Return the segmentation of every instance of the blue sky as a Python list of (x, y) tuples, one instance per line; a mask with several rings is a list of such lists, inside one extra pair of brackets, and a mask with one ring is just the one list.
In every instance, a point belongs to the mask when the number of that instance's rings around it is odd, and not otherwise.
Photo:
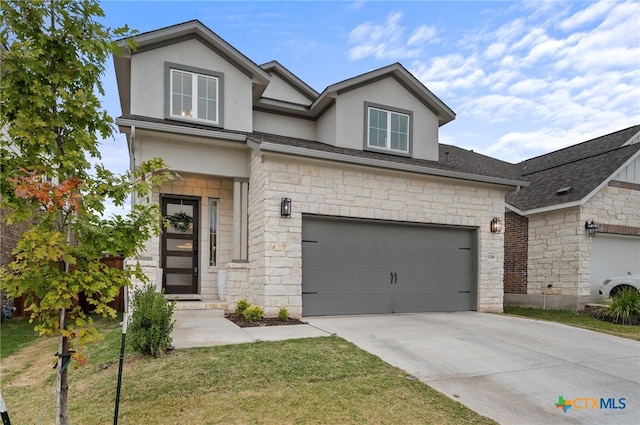
[[(131, 1), (102, 1), (106, 25), (113, 27), (128, 25), (142, 33), (193, 19), (199, 20), (257, 64), (276, 60), (319, 92), (331, 84), (395, 62), (400, 62), (457, 114), (456, 120), (440, 128), (440, 142), (455, 145), (511, 162), (516, 162), (640, 123), (640, 2), (620, 1), (592, 2), (570, 1), (468, 2), (402, 1), (307, 2)], [(125, 170), (128, 165), (125, 138), (120, 134), (115, 140), (102, 143), (103, 161), (112, 170)], [(121, 114), (112, 66), (103, 79), (107, 93), (103, 104), (113, 117)]]

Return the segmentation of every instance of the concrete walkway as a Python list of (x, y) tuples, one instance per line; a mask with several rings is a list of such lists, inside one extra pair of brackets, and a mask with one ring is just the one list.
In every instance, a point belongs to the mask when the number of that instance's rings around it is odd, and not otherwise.
[(225, 318), (222, 310), (174, 310), (174, 317), (176, 321), (172, 335), (174, 348), (204, 347), (209, 346), (246, 343), (261, 341), (274, 341), (290, 339), (326, 336), (330, 334), (309, 325), (293, 325), (246, 328), (241, 328)]

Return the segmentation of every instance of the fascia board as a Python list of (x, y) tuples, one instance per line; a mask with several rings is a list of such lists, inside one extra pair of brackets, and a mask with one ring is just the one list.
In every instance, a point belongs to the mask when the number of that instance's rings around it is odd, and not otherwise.
[(228, 133), (216, 130), (209, 130), (172, 125), (168, 124), (154, 123), (130, 119), (117, 118), (115, 123), (119, 126), (130, 127), (134, 126), (139, 129), (172, 133), (211, 138), (234, 141), (246, 141), (247, 136), (243, 134)]
[[(199, 21), (190, 21), (185, 23), (133, 36), (139, 46), (139, 50), (143, 51), (146, 46), (158, 44), (160, 46), (165, 45), (175, 39), (193, 34), (199, 36), (219, 49), (231, 60), (250, 72), (256, 82), (266, 86), (270, 79), (269, 74), (224, 40)], [(118, 42), (121, 46), (125, 45), (125, 39)]]
[(623, 146), (627, 146), (636, 143), (640, 143), (640, 131), (639, 131), (627, 140)]
[(300, 113), (304, 113), (305, 115), (309, 115), (309, 110), (306, 106), (299, 104), (268, 98), (262, 97), (258, 100), (258, 104), (262, 106), (268, 106), (275, 107), (287, 111), (294, 111)]
[(514, 207), (507, 203), (507, 208), (511, 209), (521, 215), (525, 216), (529, 216), (535, 214), (548, 212), (574, 207), (579, 207), (583, 205), (582, 201), (581, 200), (575, 201), (567, 203), (559, 204), (528, 210), (520, 210)]
[(314, 101), (318, 97), (319, 93), (278, 62), (274, 60), (259, 66), (268, 73), (268, 72), (272, 70), (296, 89), (311, 101)]
[(342, 92), (366, 85), (370, 82), (389, 76), (395, 76), (407, 90), (412, 93), (424, 103), (434, 110), (434, 113), (438, 116), (441, 126), (455, 119), (456, 114), (426, 87), (398, 63), (396, 63), (349, 79), (332, 85), (325, 89), (310, 107), (310, 110), (314, 111), (322, 105), (326, 97), (335, 97)]
[(488, 176), (484, 176), (425, 167), (408, 164), (396, 163), (370, 158), (356, 157), (339, 153), (319, 151), (298, 147), (281, 145), (267, 142), (262, 142), (259, 146), (260, 151), (292, 155), (332, 161), (394, 170), (457, 179), (515, 187), (519, 186), (524, 187), (529, 186), (528, 182)]

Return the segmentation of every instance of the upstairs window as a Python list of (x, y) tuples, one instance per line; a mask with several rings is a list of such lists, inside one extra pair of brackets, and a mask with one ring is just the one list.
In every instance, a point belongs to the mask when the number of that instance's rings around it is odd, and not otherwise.
[(387, 109), (382, 107), (367, 105), (366, 110), (367, 127), (366, 146), (368, 149), (389, 151), (402, 154), (410, 154), (411, 142), (411, 113)]
[(183, 66), (176, 67), (172, 64), (167, 64), (168, 93), (167, 117), (172, 118), (201, 121), (209, 124), (222, 125), (222, 74), (214, 73)]

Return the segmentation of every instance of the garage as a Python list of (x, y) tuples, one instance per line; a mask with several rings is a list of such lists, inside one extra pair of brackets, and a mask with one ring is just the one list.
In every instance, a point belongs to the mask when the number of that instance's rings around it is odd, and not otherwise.
[(304, 215), (302, 222), (302, 314), (306, 316), (352, 314), (475, 310), (477, 295), (476, 231), (470, 228), (442, 226), (433, 226), (381, 221)]
[(629, 273), (640, 274), (640, 237), (634, 236), (611, 235), (605, 234), (599, 234), (592, 239), (592, 248), (591, 295), (598, 295), (598, 288), (604, 280), (611, 277), (625, 275)]

